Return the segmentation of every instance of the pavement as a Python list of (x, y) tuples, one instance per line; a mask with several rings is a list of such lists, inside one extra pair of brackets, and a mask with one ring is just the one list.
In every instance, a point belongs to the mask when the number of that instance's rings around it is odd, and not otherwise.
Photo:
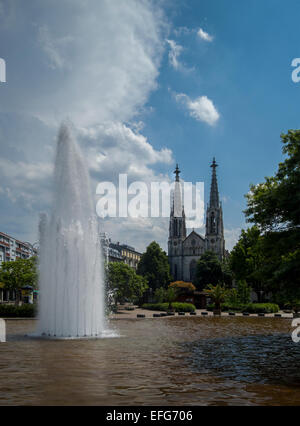
[[(143, 309), (134, 306), (134, 310), (127, 310), (126, 307), (119, 307), (118, 312), (109, 316), (110, 319), (118, 320), (123, 319), (137, 319), (137, 315), (145, 315), (145, 318), (153, 318), (153, 314), (166, 313), (163, 311), (154, 311)], [(275, 315), (281, 314), (281, 318), (287, 318), (292, 319), (294, 314), (289, 313), (285, 313), (282, 311), (280, 311), (276, 314), (265, 314), (265, 317), (270, 318), (277, 318)], [(209, 312), (205, 310), (200, 310), (198, 309), (195, 311), (197, 316), (207, 316), (211, 317), (214, 316), (213, 312)], [(229, 313), (223, 311), (221, 314), (222, 317), (230, 317)], [(241, 313), (236, 313), (235, 316), (240, 317), (245, 316)], [(249, 317), (258, 317), (258, 314), (249, 314)], [(194, 317), (187, 313), (186, 313), (185, 317)], [(172, 318), (179, 316), (176, 312), (174, 317), (167, 317)]]

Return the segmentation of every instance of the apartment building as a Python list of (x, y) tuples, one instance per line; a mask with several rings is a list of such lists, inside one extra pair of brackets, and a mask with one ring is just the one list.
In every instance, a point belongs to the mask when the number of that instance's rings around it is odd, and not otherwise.
[(23, 259), (27, 259), (37, 254), (37, 250), (30, 244), (25, 242), (22, 242), (4, 233), (0, 232), (0, 267), (3, 261), (13, 261), (20, 258)]

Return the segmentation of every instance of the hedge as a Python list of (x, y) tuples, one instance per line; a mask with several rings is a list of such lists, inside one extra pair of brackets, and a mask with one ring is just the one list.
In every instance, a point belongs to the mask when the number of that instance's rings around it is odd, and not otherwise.
[[(277, 304), (269, 303), (259, 303), (241, 304), (237, 304), (235, 305), (227, 303), (223, 303), (222, 305), (221, 303), (221, 310), (225, 312), (232, 311), (232, 312), (236, 312), (259, 313), (276, 313), (279, 311), (279, 307)], [(215, 308), (213, 304), (212, 305), (208, 305), (207, 310), (211, 311)]]
[(24, 304), (20, 306), (18, 306), (7, 304), (0, 304), (0, 317), (13, 318), (32, 318), (36, 316), (36, 306), (31, 304)]
[(277, 304), (271, 303), (252, 303), (247, 306), (247, 312), (252, 313), (276, 313), (279, 311), (279, 307)]
[[(196, 308), (193, 304), (187, 303), (173, 302), (172, 304), (172, 308), (177, 312), (193, 312), (197, 309)], [(148, 304), (143, 304), (142, 307), (144, 309), (158, 311), (169, 311), (169, 303), (146, 303)]]

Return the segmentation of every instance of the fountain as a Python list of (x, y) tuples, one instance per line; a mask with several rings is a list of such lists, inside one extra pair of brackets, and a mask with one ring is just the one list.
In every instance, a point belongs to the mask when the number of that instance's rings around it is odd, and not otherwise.
[(106, 327), (104, 303), (104, 289), (103, 270), (97, 220), (94, 210), (90, 187), (89, 174), (80, 150), (72, 134), (69, 124), (63, 123), (59, 131), (55, 164), (53, 209), (50, 219), (45, 214), (41, 215), (39, 230), (40, 234), (40, 274), (39, 279), (40, 293), (38, 334), (43, 336), (61, 338), (103, 337), (106, 333)]

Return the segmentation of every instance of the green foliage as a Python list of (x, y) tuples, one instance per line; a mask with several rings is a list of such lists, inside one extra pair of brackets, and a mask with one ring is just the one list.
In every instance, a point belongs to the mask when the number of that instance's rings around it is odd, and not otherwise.
[[(193, 312), (197, 309), (196, 308), (193, 304), (187, 303), (174, 302), (172, 305), (173, 309), (177, 312)], [(169, 311), (169, 303), (157, 303), (155, 304), (149, 303), (145, 304), (143, 304), (142, 307), (144, 309), (158, 311), (165, 311), (165, 312)]]
[(18, 304), (20, 299), (20, 289), (25, 286), (30, 286), (37, 289), (38, 276), (37, 267), (37, 257), (33, 257), (28, 259), (18, 259), (14, 261), (3, 262), (1, 266), (0, 273), (0, 282), (4, 283), (4, 288), (16, 291), (16, 304)]
[(283, 152), (288, 157), (278, 166), (278, 170), (274, 177), (266, 177), (265, 182), (255, 186), (252, 184), (250, 193), (246, 196), (248, 203), (248, 207), (245, 213), (249, 221), (258, 224), (263, 231), (281, 231), (284, 229), (293, 229), (300, 225), (300, 196), (299, 192), (300, 184), (300, 130), (291, 130), (286, 134), (282, 134), (281, 137), (283, 144)]
[(142, 297), (144, 293), (148, 287), (146, 279), (136, 274), (134, 270), (123, 262), (113, 262), (108, 264), (107, 277), (108, 286), (108, 290), (112, 292), (114, 296), (115, 303), (121, 303), (127, 301), (134, 302), (138, 302)]
[[(277, 304), (269, 303), (261, 303), (239, 304), (233, 304), (226, 302), (221, 304), (221, 307), (222, 311), (227, 312), (236, 312), (261, 313), (276, 313), (279, 311), (279, 307)], [(211, 311), (215, 309), (215, 304), (211, 304), (207, 306), (207, 311)]]
[(288, 302), (286, 302), (283, 307), (286, 309), (292, 310), (297, 313), (300, 312), (300, 299), (295, 299)]
[(166, 290), (165, 297), (165, 301), (169, 303), (170, 304), (172, 304), (172, 302), (176, 302), (175, 301), (178, 296), (179, 292), (179, 290), (175, 288), (170, 287)]
[(154, 291), (160, 287), (167, 288), (171, 280), (170, 269), (167, 255), (161, 248), (158, 243), (152, 242), (147, 248), (146, 252), (143, 254), (139, 263), (137, 273), (142, 276), (146, 278), (149, 288), (153, 289)]
[[(264, 263), (264, 257), (261, 248), (261, 238), (260, 232), (257, 226), (254, 226), (246, 230), (242, 230), (240, 238), (238, 242), (233, 249), (230, 255), (229, 262), (230, 267), (233, 272), (234, 276), (237, 280), (245, 280), (250, 283), (252, 288), (257, 292), (259, 297), (263, 288), (262, 281), (263, 278), (259, 272)], [(267, 290), (266, 285), (263, 290)]]
[(33, 288), (37, 288), (38, 275), (37, 272), (37, 261), (36, 256), (28, 259), (18, 259), (14, 261), (3, 262), (0, 271), (0, 282), (4, 283), (5, 288), (13, 290), (18, 290), (25, 286), (32, 286)]
[(253, 303), (248, 305), (247, 306), (245, 311), (244, 309), (244, 312), (255, 313), (276, 313), (279, 311), (279, 307), (277, 304), (269, 303)]
[(154, 294), (154, 298), (157, 303), (163, 303), (165, 301), (165, 297), (166, 289), (162, 287), (156, 289)]
[(221, 303), (225, 301), (227, 294), (228, 290), (226, 290), (225, 286), (220, 284), (218, 284), (215, 286), (209, 284), (207, 289), (204, 290), (214, 302), (216, 310), (220, 310), (221, 306)]
[(36, 316), (36, 305), (28, 304), (23, 304), (22, 306), (18, 306), (7, 304), (1, 304), (0, 307), (0, 317), (9, 318), (32, 318)]
[[(283, 152), (286, 156), (285, 160), (279, 164), (278, 169), (274, 177), (267, 177), (263, 183), (251, 186), (249, 194), (246, 196), (248, 205), (245, 213), (249, 222), (256, 224), (261, 233), (259, 246), (257, 252), (261, 257), (261, 261), (255, 271), (256, 278), (263, 282), (265, 287), (282, 300), (288, 301), (294, 298), (300, 298), (300, 177), (300, 130), (292, 130), (281, 136), (283, 144)], [(252, 284), (251, 280), (247, 281)]]
[(208, 251), (204, 254), (200, 258), (197, 263), (195, 278), (193, 283), (196, 285), (197, 289), (201, 291), (209, 284), (217, 284), (218, 282), (223, 280), (223, 274), (222, 265), (216, 254)]
[(225, 298), (225, 302), (231, 305), (237, 305), (239, 302), (238, 297), (238, 293), (236, 288), (231, 288), (233, 289), (228, 290), (226, 295)]
[(170, 310), (174, 309), (173, 308), (173, 303), (177, 298), (179, 293), (179, 289), (172, 287), (167, 288), (169, 289), (165, 289), (162, 287), (155, 291), (155, 299), (157, 303), (162, 303), (167, 302)]
[(246, 280), (239, 280), (237, 284), (237, 299), (238, 303), (243, 304), (249, 304), (251, 299), (251, 287), (247, 285), (247, 284)]

